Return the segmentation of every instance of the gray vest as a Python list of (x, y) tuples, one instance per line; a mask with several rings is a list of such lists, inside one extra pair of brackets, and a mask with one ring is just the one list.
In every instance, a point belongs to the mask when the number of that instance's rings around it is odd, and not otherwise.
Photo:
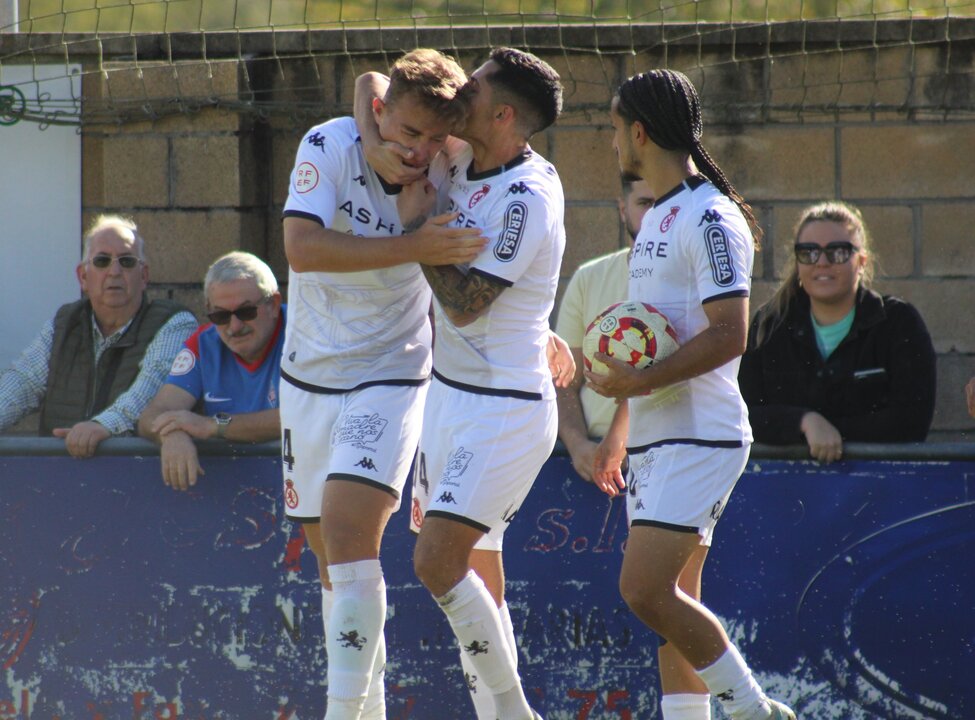
[(92, 309), (89, 301), (84, 299), (62, 306), (55, 315), (53, 340), (46, 393), (41, 406), (39, 435), (49, 436), (54, 428), (71, 426), (79, 422), (90, 419), (112, 404), (132, 384), (139, 372), (139, 367), (146, 350), (158, 331), (172, 316), (186, 309), (176, 303), (166, 300), (150, 300), (144, 295), (142, 303), (131, 323), (117, 343), (104, 351), (95, 367), (92, 334)]

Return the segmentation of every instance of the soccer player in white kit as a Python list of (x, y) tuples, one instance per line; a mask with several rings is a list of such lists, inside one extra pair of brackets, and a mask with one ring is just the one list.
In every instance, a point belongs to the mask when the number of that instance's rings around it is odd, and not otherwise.
[[(448, 224), (453, 215), (438, 216), (405, 234), (396, 203), (411, 192), (386, 181), (366, 164), (353, 118), (338, 118), (312, 128), (300, 142), (284, 212), (284, 242), (290, 266), (289, 286), (290, 314), (282, 360), (280, 392), (284, 494), (289, 519), (304, 523), (306, 537), (318, 560), (323, 587), (323, 617), (328, 665), (327, 720), (385, 719), (384, 686), (386, 592), (378, 554), (385, 525), (398, 505), (416, 452), (431, 364), (430, 291), (417, 262), (433, 265), (472, 261), (486, 243), (477, 230)], [(397, 61), (391, 70), (389, 90), (372, 105), (381, 136), (411, 149), (413, 165), (426, 168), (432, 181), (441, 182), (449, 169), (440, 152), (457, 117), (454, 97), (467, 78), (455, 61), (433, 50), (415, 50)]]
[[(609, 365), (608, 375), (585, 374), (595, 392), (622, 400), (608, 434), (597, 451), (593, 481), (611, 496), (627, 486), (630, 529), (620, 579), (621, 593), (634, 614), (661, 636), (660, 663), (663, 714), (666, 720), (705, 720), (710, 717), (710, 692), (734, 720), (795, 720), (795, 713), (785, 705), (766, 696), (715, 616), (700, 601), (700, 577), (714, 527), (746, 462), (752, 438), (746, 408), (737, 385), (738, 362), (746, 344), (750, 285), (754, 248), (762, 235), (751, 211), (701, 144), (701, 110), (697, 92), (685, 75), (671, 70), (652, 70), (624, 81), (611, 104), (614, 144), (622, 171), (644, 177), (657, 201), (643, 219), (630, 261), (629, 298), (650, 303), (668, 317), (683, 344), (674, 354), (642, 371), (600, 353), (595, 356)], [(680, 392), (657, 402), (651, 390), (679, 383)], [(624, 455), (630, 457), (626, 482), (619, 470)]]
[(448, 206), (457, 227), (479, 227), (490, 243), (474, 261), (461, 267), (422, 265), (435, 297), (436, 334), (433, 379), (425, 410), (418, 468), (414, 476), (412, 526), (420, 531), (414, 559), (417, 574), (444, 611), (460, 643), (462, 662), (479, 720), (529, 720), (540, 717), (528, 705), (517, 672), (517, 648), (503, 596), (502, 538), (555, 444), (557, 424), (553, 377), (558, 385), (566, 385), (575, 369), (567, 346), (560, 340), (568, 360), (561, 378), (551, 363), (549, 322), (565, 243), (563, 190), (554, 167), (529, 148), (529, 137), (554, 123), (561, 109), (561, 86), (557, 72), (532, 54), (501, 47), (476, 71), (458, 97), (467, 107), (465, 124), (452, 133), (470, 144), (451, 161)]

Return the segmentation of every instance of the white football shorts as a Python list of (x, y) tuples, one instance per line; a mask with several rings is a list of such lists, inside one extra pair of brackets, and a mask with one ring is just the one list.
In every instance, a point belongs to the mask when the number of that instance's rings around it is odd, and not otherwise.
[(630, 454), (627, 476), (627, 509), (630, 526), (653, 526), (683, 532), (695, 533), (701, 537), (700, 545), (710, 546), (714, 529), (736, 484), (746, 465), (751, 446), (735, 447), (716, 447), (693, 444), (670, 443), (658, 445)]
[(414, 474), (410, 528), (418, 533), (425, 515), (431, 513), (469, 525), (486, 533), (475, 545), (476, 549), (501, 551), (504, 533), (525, 499), (542, 467), (551, 454), (557, 436), (557, 413), (555, 400), (532, 400), (467, 392), (453, 388), (434, 378), (427, 399), (417, 467)]
[(286, 517), (299, 522), (316, 522), (320, 520), (324, 483), (330, 479), (340, 479), (363, 483), (388, 492), (397, 499), (397, 507), (411, 470), (419, 441), (424, 401), (429, 385), (413, 386), (376, 385), (346, 393), (321, 394), (299, 389), (283, 378), (280, 387), (280, 410), (282, 430), (282, 460)]

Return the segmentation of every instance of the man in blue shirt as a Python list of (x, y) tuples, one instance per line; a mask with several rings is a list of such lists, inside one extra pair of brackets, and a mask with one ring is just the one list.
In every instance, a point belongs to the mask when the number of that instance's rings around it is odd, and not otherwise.
[(284, 338), (285, 309), (273, 272), (264, 262), (249, 253), (233, 252), (218, 259), (208, 270), (204, 285), (209, 323), (202, 326), (188, 339), (174, 361), (166, 382), (138, 420), (140, 434), (160, 444), (163, 481), (173, 489), (188, 490), (202, 473), (194, 440), (213, 438), (250, 442), (270, 441), (278, 437), (280, 430), (278, 394), (281, 354)]

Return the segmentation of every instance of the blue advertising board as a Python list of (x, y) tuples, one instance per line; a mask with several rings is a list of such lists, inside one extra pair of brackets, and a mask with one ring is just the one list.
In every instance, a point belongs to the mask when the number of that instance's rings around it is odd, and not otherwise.
[[(175, 720), (306, 720), (324, 715), (326, 672), (316, 566), (297, 526), (283, 520), (278, 459), (272, 455), (202, 457), (206, 474), (192, 491), (180, 494), (162, 485), (155, 455), (100, 456), (90, 460), (11, 454), (0, 459), (0, 720)], [(769, 692), (790, 702), (804, 719), (912, 719), (975, 719), (975, 579), (970, 569), (975, 546), (974, 462), (851, 460), (825, 467), (807, 461), (752, 459), (719, 524), (704, 579), (704, 596)], [(576, 477), (566, 457), (552, 457), (505, 538), (507, 593), (519, 646), (519, 666), (530, 701), (547, 720), (658, 719), (655, 636), (629, 614), (616, 583), (626, 536), (625, 510)], [(450, 720), (473, 717), (450, 628), (411, 570), (412, 541), (404, 509), (391, 520), (381, 555), (389, 592), (387, 693), (389, 720)]]

